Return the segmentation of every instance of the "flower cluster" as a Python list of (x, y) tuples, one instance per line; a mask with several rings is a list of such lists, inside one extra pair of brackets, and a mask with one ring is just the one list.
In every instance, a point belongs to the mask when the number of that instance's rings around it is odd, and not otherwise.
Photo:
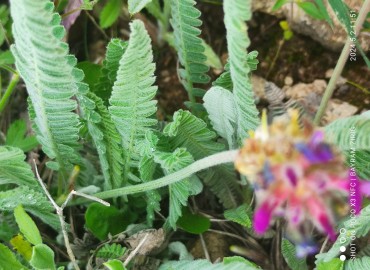
[(265, 115), (262, 119), (262, 124), (245, 142), (235, 163), (237, 170), (248, 178), (255, 190), (257, 205), (254, 215), (254, 229), (256, 233), (261, 234), (265, 233), (276, 218), (284, 217), (287, 223), (287, 231), (292, 241), (301, 244), (301, 256), (315, 251), (309, 243), (312, 243), (310, 236), (313, 224), (318, 230), (327, 234), (331, 240), (335, 240), (337, 234), (334, 228), (335, 217), (340, 211), (333, 211), (341, 208), (343, 213), (349, 210), (345, 199), (348, 195), (349, 191), (348, 170), (341, 155), (331, 146), (324, 141), (324, 132), (317, 129), (309, 122), (305, 120), (300, 127), (297, 111), (290, 111), (290, 119), (284, 118), (276, 120), (268, 127)]

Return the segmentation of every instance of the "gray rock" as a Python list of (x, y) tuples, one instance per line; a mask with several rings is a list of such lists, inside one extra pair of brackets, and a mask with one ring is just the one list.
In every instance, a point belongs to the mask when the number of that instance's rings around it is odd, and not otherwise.
[[(340, 51), (343, 47), (347, 38), (346, 32), (329, 5), (327, 0), (324, 0), (325, 3), (330, 16), (333, 20), (333, 30), (329, 24), (321, 20), (314, 19), (308, 15), (295, 4), (284, 4), (280, 10), (273, 12), (271, 10), (276, 0), (262, 0), (260, 1), (253, 1), (253, 7), (254, 11), (260, 11), (280, 17), (286, 17), (291, 28), (297, 33), (309, 36), (327, 48), (334, 51)], [(362, 32), (358, 38), (363, 49), (367, 52), (370, 48), (370, 37), (368, 33)], [(359, 0), (347, 0), (346, 4), (354, 10), (359, 11), (363, 1)]]

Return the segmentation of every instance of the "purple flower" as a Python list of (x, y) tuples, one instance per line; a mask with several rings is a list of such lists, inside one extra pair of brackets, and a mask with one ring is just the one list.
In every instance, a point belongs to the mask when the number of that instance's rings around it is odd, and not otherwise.
[(69, 0), (68, 4), (65, 9), (63, 13), (67, 16), (63, 19), (62, 23), (67, 31), (69, 30), (72, 25), (73, 25), (80, 14), (81, 12), (80, 8), (83, 3), (83, 0)]
[(338, 214), (333, 206), (339, 206), (348, 211), (345, 201), (346, 196), (350, 202), (356, 201), (356, 214), (361, 210), (361, 195), (370, 195), (370, 183), (361, 181), (355, 175), (352, 179), (341, 155), (330, 145), (324, 141), (324, 136), (323, 132), (314, 128), (312, 124), (306, 121), (301, 129), (298, 123), (298, 111), (291, 111), (291, 120), (283, 119), (274, 121), (269, 127), (263, 117), (262, 125), (245, 143), (235, 163), (236, 168), (250, 180), (255, 188), (256, 200), (256, 208), (253, 220), (253, 227), (256, 233), (261, 234), (265, 233), (274, 222), (276, 218), (284, 218), (286, 222), (286, 229), (288, 234), (293, 236), (293, 242), (298, 243), (299, 251), (302, 255), (315, 251), (306, 228), (311, 224), (324, 233), (332, 240), (336, 240), (336, 233), (334, 225)]

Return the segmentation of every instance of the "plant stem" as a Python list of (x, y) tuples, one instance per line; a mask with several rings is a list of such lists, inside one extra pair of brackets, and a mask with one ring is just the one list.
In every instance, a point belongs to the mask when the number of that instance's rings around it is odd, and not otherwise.
[(0, 68), (2, 68), (14, 74), (17, 74), (17, 71), (9, 66), (4, 64), (5, 65), (0, 65)]
[(1, 98), (0, 103), (0, 113), (3, 111), (9, 99), (20, 79), (19, 74), (14, 74), (11, 81), (10, 82), (5, 92), (3, 97)]
[(280, 54), (282, 48), (285, 43), (285, 39), (283, 38), (284, 39), (280, 40), (279, 44), (278, 49), (274, 57), (272, 62), (266, 75), (266, 80), (267, 80), (271, 72), (275, 66), (277, 60)]
[[(332, 76), (324, 93), (324, 95), (314, 120), (314, 124), (319, 125), (327, 107), (329, 101), (334, 91), (336, 83), (338, 79), (342, 72), (349, 55), (350, 47), (352, 42), (349, 36), (348, 36), (347, 40), (339, 58), (334, 70)], [(359, 32), (362, 26), (370, 9), (370, 0), (366, 0), (362, 6), (359, 13), (355, 26), (355, 31), (356, 37)]]
[(62, 206), (58, 206), (58, 205), (52, 197), (45, 185), (39, 174), (35, 160), (33, 160), (35, 170), (36, 174), (36, 177), (44, 192), (55, 209), (59, 219), (64, 240), (68, 255), (73, 265), (75, 270), (80, 270), (74, 254), (71, 247), (69, 240), (65, 221), (63, 211), (66, 206), (71, 199), (73, 195), (81, 196), (87, 199), (95, 201), (100, 203), (106, 206), (110, 206), (110, 204), (109, 203), (102, 200), (93, 196), (78, 192), (73, 190), (70, 192)]
[(369, 95), (370, 93), (370, 91), (361, 85), (349, 80), (347, 80), (346, 83), (351, 85), (359, 89), (364, 92), (364, 93)]
[(2, 80), (1, 71), (0, 73), (0, 99), (1, 101), (2, 93)]
[[(199, 171), (218, 165), (233, 162), (238, 154), (239, 150), (231, 150), (218, 153), (196, 161), (190, 165), (176, 172), (153, 181), (148, 182), (141, 184), (110, 190), (94, 194), (94, 198), (95, 197), (102, 199), (106, 199), (111, 198), (137, 193), (144, 192), (166, 186), (175, 183), (184, 179)], [(79, 200), (71, 203), (71, 205), (84, 203), (87, 200)]]

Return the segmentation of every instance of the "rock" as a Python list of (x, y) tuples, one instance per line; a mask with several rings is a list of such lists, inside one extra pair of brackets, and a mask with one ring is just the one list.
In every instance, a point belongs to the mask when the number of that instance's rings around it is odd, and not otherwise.
[[(343, 27), (340, 23), (335, 14), (328, 3), (328, 0), (324, 0), (324, 2), (327, 7), (328, 12), (333, 21), (333, 30), (330, 25), (322, 20), (315, 19), (308, 15), (295, 4), (285, 4), (279, 11), (272, 12), (271, 9), (275, 2), (270, 0), (262, 0), (260, 1), (253, 1), (253, 10), (263, 12), (280, 17), (283, 14), (287, 19), (291, 28), (297, 33), (309, 36), (328, 49), (335, 51), (341, 51), (347, 38), (347, 34)], [(370, 48), (370, 37), (363, 31), (358, 38), (363, 49), (367, 52)], [(360, 0), (349, 0), (345, 3), (353, 10), (358, 11), (364, 2)]]
[(286, 86), (292, 86), (293, 85), (293, 81), (292, 77), (288, 76), (286, 78), (285, 76), (284, 83)]
[(133, 249), (134, 249), (140, 245), (141, 245), (140, 249), (138, 250), (138, 254), (145, 255), (156, 252), (156, 251), (161, 250), (162, 245), (164, 244), (165, 238), (165, 233), (164, 231), (161, 227), (159, 230), (153, 229), (151, 229), (143, 230), (131, 236), (125, 240), (131, 247)]
[(277, 16), (278, 17), (283, 17), (284, 15), (284, 11), (281, 9), (276, 10), (278, 11), (272, 11), (272, 7), (273, 7), (276, 1), (268, 0), (264, 0), (260, 1), (252, 1), (252, 11), (258, 11), (266, 13)]
[(308, 84), (303, 83), (299, 83), (290, 87), (288, 86), (283, 87), (283, 90), (285, 90), (288, 97), (298, 100), (303, 98), (307, 96), (310, 93), (315, 93), (321, 96), (326, 88), (327, 84), (325, 80), (316, 80), (312, 83)]
[(346, 102), (337, 99), (333, 99), (329, 101), (327, 109), (322, 121), (321, 124), (325, 125), (330, 123), (338, 119), (348, 117), (354, 115), (358, 110), (358, 108)]
[(254, 75), (252, 75), (251, 82), (252, 80), (253, 90), (257, 98), (258, 97), (260, 99), (264, 99), (265, 97), (265, 84), (266, 80), (261, 77)]
[(212, 262), (216, 261), (218, 259), (226, 257), (229, 253), (229, 247), (232, 243), (231, 238), (221, 234), (217, 234), (213, 232), (207, 232), (203, 234), (205, 247), (204, 247), (200, 238), (199, 238), (194, 242), (189, 250), (192, 255), (193, 255), (195, 259), (200, 259), (206, 257), (204, 251), (206, 247), (209, 254), (210, 258)]

